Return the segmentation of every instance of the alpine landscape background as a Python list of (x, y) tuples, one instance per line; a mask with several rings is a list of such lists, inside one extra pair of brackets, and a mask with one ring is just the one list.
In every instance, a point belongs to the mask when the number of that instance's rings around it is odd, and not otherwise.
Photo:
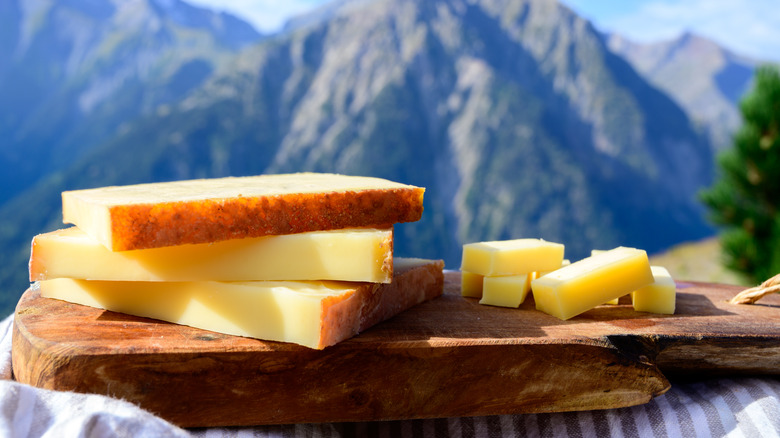
[(236, 17), (192, 6), (179, 0), (78, 0), (52, 1), (0, 0), (0, 301), (0, 309), (9, 314), (28, 285), (27, 272), (30, 240), (37, 233), (62, 227), (60, 191), (87, 187), (233, 175), (310, 171), (376, 176), (426, 187), (425, 212), (421, 222), (396, 226), (396, 248), (399, 255), (445, 259), (447, 267), (457, 269), (463, 242), (536, 236), (565, 244), (567, 258), (579, 259), (595, 248), (635, 246), (653, 253), (714, 234), (696, 194), (714, 178), (714, 156), (740, 122), (736, 103), (749, 86), (757, 62), (729, 52), (705, 38), (691, 34), (656, 44), (638, 44), (616, 35), (603, 34), (564, 5), (548, 0), (357, 0), (336, 2), (290, 21), (284, 30), (264, 36)]

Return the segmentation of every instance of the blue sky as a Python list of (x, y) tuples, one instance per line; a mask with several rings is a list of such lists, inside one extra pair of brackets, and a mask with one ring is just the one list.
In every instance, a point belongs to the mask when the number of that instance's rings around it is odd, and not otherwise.
[[(639, 42), (649, 42), (673, 38), (686, 30), (711, 38), (738, 53), (763, 60), (780, 61), (780, 3), (776, 0), (561, 0), (566, 4), (593, 23), (599, 29), (616, 32)], [(328, 0), (186, 0), (194, 4), (231, 12), (247, 20), (264, 33), (279, 30), (289, 17), (311, 10)]]
[(619, 33), (640, 42), (649, 42), (672, 38), (687, 30), (710, 38), (740, 54), (765, 60), (780, 61), (780, 2), (776, 0), (564, 0), (563, 2), (586, 18), (590, 19), (598, 28)]

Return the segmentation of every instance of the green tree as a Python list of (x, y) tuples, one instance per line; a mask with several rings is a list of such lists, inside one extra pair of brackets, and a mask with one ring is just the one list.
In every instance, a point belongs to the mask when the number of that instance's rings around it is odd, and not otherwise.
[(733, 146), (718, 155), (719, 176), (713, 185), (702, 193), (702, 200), (709, 208), (713, 222), (722, 228), (720, 238), (725, 263), (728, 268), (744, 275), (746, 279), (754, 283), (764, 280), (780, 272), (780, 179), (780, 73), (776, 66), (764, 66), (757, 69), (754, 79), (754, 88), (742, 99), (740, 107), (744, 123), (735, 135)]

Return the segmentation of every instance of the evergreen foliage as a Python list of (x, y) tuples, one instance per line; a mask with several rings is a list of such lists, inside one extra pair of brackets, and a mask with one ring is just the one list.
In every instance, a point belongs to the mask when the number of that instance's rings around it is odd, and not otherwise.
[(762, 281), (780, 272), (780, 176), (780, 70), (775, 66), (764, 66), (756, 70), (754, 89), (743, 98), (740, 108), (743, 118), (743, 124), (734, 137), (733, 147), (722, 152), (718, 158), (720, 177), (710, 188), (702, 193), (702, 200), (710, 208), (713, 221), (723, 228), (720, 237), (726, 266), (742, 274), (753, 283)]

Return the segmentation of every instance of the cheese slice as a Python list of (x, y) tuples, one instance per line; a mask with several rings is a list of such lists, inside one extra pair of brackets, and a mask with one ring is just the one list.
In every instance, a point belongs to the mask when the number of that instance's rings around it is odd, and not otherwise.
[(646, 251), (632, 248), (619, 247), (612, 250), (589, 257), (561, 268), (532, 281), (532, 289), (537, 309), (564, 320), (571, 318), (606, 302), (624, 295), (654, 282)]
[(672, 277), (666, 268), (659, 266), (651, 266), (651, 270), (654, 278), (654, 282), (631, 293), (632, 301), (634, 309), (638, 311), (662, 314), (674, 314), (676, 301), (676, 285)]
[(248, 282), (118, 282), (60, 279), (42, 281), (35, 284), (42, 296), (138, 316), (153, 318), (226, 334), (293, 343), (319, 350), (348, 338), (419, 303), (440, 296), (443, 290), (443, 262), (417, 259), (398, 259), (392, 284), (381, 284), (346, 282), (274, 282), (270, 281)]
[(312, 232), (287, 235), (228, 240), (214, 243), (183, 245), (170, 247), (113, 252), (76, 227), (73, 227), (35, 236), (33, 240), (29, 268), (31, 282), (62, 277), (81, 279), (124, 281), (197, 281), (298, 280), (333, 280), (389, 283), (392, 277), (393, 237), (392, 228), (378, 229), (354, 229)]
[(376, 227), (419, 220), (422, 214), (424, 189), (378, 178), (312, 173), (291, 174), (194, 180), (98, 188), (62, 192), (63, 222), (74, 224), (113, 251), (151, 248), (262, 236), (359, 227)]
[(557, 243), (549, 242), (539, 239), (514, 239), (516, 240), (495, 241), (471, 243), (463, 245), (461, 270), (487, 276), (521, 275), (537, 271), (551, 271), (560, 267), (563, 259), (564, 245)]
[(531, 287), (531, 281), (534, 276), (534, 272), (529, 274), (506, 276), (484, 277), (482, 292), (482, 297), (479, 303), (485, 305), (516, 308), (523, 303), (529, 292)]

